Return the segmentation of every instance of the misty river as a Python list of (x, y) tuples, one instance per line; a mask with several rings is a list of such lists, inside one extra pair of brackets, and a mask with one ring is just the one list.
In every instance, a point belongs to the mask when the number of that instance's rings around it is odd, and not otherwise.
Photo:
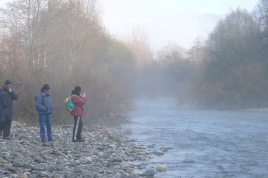
[(130, 114), (131, 119), (131, 123), (126, 125), (131, 132), (130, 138), (145, 145), (155, 145), (152, 150), (159, 150), (162, 148), (170, 148), (163, 156), (157, 156), (149, 161), (154, 165), (161, 164), (167, 165), (167, 171), (158, 173), (154, 176), (157, 178), (168, 178), (181, 177), (179, 178), (200, 177), (241, 177), (260, 178), (268, 177), (268, 111), (213, 111), (177, 109), (175, 99), (169, 98), (161, 98), (159, 99), (139, 99), (135, 100), (136, 110)]

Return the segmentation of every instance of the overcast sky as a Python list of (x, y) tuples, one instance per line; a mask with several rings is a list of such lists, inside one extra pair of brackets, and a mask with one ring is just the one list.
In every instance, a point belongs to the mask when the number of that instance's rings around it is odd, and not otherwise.
[[(177, 44), (184, 48), (189, 49), (192, 45), (194, 40), (198, 38), (205, 39), (207, 35), (212, 31), (218, 21), (231, 11), (237, 9), (237, 7), (244, 8), (251, 12), (259, 0), (99, 0), (99, 6), (101, 6), (101, 12), (102, 22), (104, 26), (111, 35), (122, 40), (128, 39), (134, 29), (138, 27), (146, 33), (153, 51), (156, 51), (167, 45), (170, 42)], [(7, 2), (13, 0), (0, 0), (0, 6)]]
[(246, 9), (251, 12), (259, 0), (100, 0), (103, 24), (112, 35), (118, 38), (124, 39), (128, 39), (134, 28), (138, 27), (144, 30), (149, 38), (152, 50), (156, 51), (167, 45), (170, 42), (177, 44), (187, 49), (191, 47), (194, 40), (198, 38), (205, 39), (208, 33), (212, 32), (217, 22), (225, 17), (231, 10), (235, 10), (239, 7), (243, 9)]

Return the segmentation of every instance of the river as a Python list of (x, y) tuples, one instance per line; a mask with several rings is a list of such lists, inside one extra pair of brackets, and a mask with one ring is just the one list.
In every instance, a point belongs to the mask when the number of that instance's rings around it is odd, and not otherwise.
[(257, 178), (264, 178), (268, 177), (268, 112), (262, 111), (213, 111), (177, 109), (175, 99), (169, 98), (160, 98), (156, 99), (139, 99), (135, 100), (136, 110), (130, 113), (131, 123), (125, 126), (131, 131), (130, 137), (143, 144), (148, 145), (156, 145), (152, 149), (157, 150), (164, 148), (170, 148), (163, 156), (156, 156), (149, 161), (154, 165), (161, 164), (167, 165), (167, 171), (156, 173), (155, 178), (189, 178), (191, 177), (200, 178), (204, 177), (209, 178), (222, 177)]

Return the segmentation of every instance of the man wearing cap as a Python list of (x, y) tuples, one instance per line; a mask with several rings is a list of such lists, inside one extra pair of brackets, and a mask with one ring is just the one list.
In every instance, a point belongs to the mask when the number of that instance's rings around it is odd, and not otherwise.
[(6, 139), (10, 139), (10, 131), (12, 122), (13, 112), (13, 100), (17, 100), (18, 98), (18, 96), (12, 88), (11, 82), (10, 80), (6, 80), (3, 87), (0, 92), (1, 93), (0, 102), (2, 106), (2, 108), (1, 108), (4, 115), (4, 117), (6, 121), (3, 127), (3, 130), (4, 131), (0, 130), (1, 134), (3, 133), (3, 138)]
[(44, 146), (46, 143), (44, 142), (49, 141), (53, 141), (52, 130), (52, 114), (54, 110), (54, 107), (51, 100), (50, 93), (50, 87), (48, 84), (44, 84), (41, 89), (40, 93), (37, 96), (35, 103), (36, 109), (38, 113), (39, 117), (40, 133), (40, 138), (41, 142), (43, 142)]

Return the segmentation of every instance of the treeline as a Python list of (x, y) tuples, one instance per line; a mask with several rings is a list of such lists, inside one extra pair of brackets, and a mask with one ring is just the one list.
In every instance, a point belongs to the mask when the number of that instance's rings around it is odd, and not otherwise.
[(178, 104), (192, 106), (199, 108), (214, 109), (236, 109), (258, 107), (268, 107), (268, 0), (260, 0), (252, 13), (245, 10), (239, 9), (232, 11), (223, 19), (219, 21), (214, 29), (205, 40), (197, 40), (190, 50), (186, 51), (185, 55), (180, 48), (169, 47), (169, 52), (158, 56), (158, 62), (156, 62), (149, 67), (160, 70), (153, 70), (153, 77), (157, 71), (161, 74), (154, 78), (156, 86), (158, 81), (165, 90), (178, 97)]
[(51, 88), (53, 102), (55, 106), (54, 123), (65, 123), (72, 120), (67, 112), (63, 108), (63, 102), (64, 98), (71, 94), (72, 89), (77, 85), (82, 86), (82, 92), (86, 92), (88, 97), (88, 102), (85, 108), (87, 115), (85, 120), (104, 118), (114, 116), (121, 116), (125, 113), (133, 108), (131, 95), (124, 81), (128, 81), (126, 71), (131, 71), (135, 70), (136, 64), (133, 54), (126, 44), (110, 37), (101, 24), (101, 19), (96, 0), (14, 0), (1, 10), (1, 17), (0, 22), (1, 28), (0, 51), (0, 79), (3, 83), (6, 79), (12, 79), (15, 90), (19, 93), (19, 99), (15, 104), (15, 116), (18, 118), (27, 122), (37, 123), (37, 119), (34, 103), (34, 98), (39, 92), (43, 84), (48, 83)]
[(7, 79), (11, 79), (15, 88), (19, 95), (19, 100), (15, 102), (15, 117), (30, 123), (37, 123), (37, 118), (33, 100), (40, 90), (43, 84), (48, 83), (51, 87), (53, 102), (55, 106), (54, 122), (63, 124), (72, 120), (68, 112), (63, 109), (63, 101), (66, 96), (70, 95), (71, 91), (76, 85), (80, 85), (88, 97), (88, 102), (85, 108), (87, 115), (85, 121), (103, 118), (120, 117), (133, 109), (133, 98), (144, 96), (177, 96), (179, 105), (201, 108), (218, 109), (234, 109), (256, 107), (268, 107), (268, 4), (268, 0), (260, 0), (253, 13), (240, 9), (230, 12), (225, 18), (220, 21), (205, 40), (197, 40), (190, 50), (186, 51), (180, 47), (172, 44), (167, 45), (153, 56), (146, 35), (138, 28), (132, 35), (132, 39), (123, 42), (109, 36), (102, 24), (97, 0), (14, 0), (4, 8), (0, 10), (0, 79), (3, 83)]

